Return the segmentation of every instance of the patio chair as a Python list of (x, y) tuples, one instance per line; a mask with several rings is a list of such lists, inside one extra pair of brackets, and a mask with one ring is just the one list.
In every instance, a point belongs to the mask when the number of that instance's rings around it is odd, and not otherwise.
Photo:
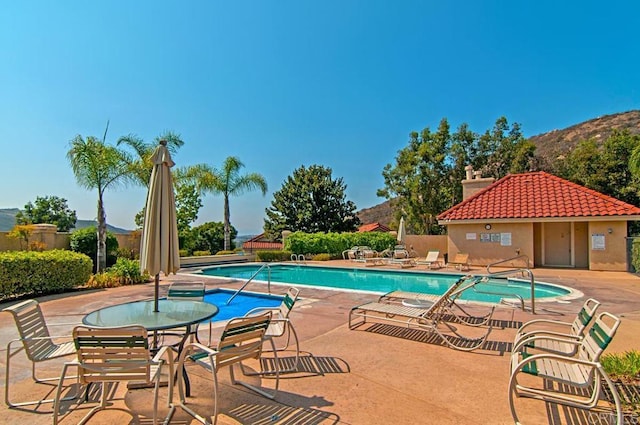
[(457, 253), (452, 261), (447, 262), (446, 267), (454, 267), (461, 271), (468, 270), (470, 269), (469, 262), (469, 253)]
[[(271, 322), (266, 331), (266, 337), (277, 338), (282, 337), (286, 335), (286, 341), (283, 346), (276, 347), (276, 351), (283, 351), (287, 350), (290, 344), (292, 335), (295, 343), (295, 359), (293, 365), (287, 369), (281, 369), (279, 373), (297, 372), (300, 354), (300, 350), (298, 337), (294, 327), (289, 317), (289, 315), (298, 297), (299, 291), (296, 287), (290, 287), (285, 295), (282, 302), (279, 307), (275, 308), (271, 307), (256, 307), (245, 314), (245, 316), (250, 316), (267, 311), (272, 311), (272, 317)], [(270, 350), (264, 350), (266, 353)], [(262, 372), (266, 374), (271, 372)]]
[[(615, 387), (599, 361), (601, 355), (613, 338), (620, 324), (620, 318), (604, 311), (596, 317), (594, 324), (582, 340), (566, 340), (566, 342), (577, 345), (577, 356), (563, 355), (545, 352), (533, 354), (525, 350), (512, 352), (511, 361), (511, 373), (509, 385), (509, 401), (512, 417), (516, 423), (520, 423), (513, 400), (517, 397), (526, 397), (582, 409), (591, 409), (597, 406), (604, 384), (608, 387), (608, 392), (613, 396), (617, 417), (617, 423), (622, 425), (622, 417), (620, 399)], [(531, 338), (537, 340), (547, 338), (545, 335)]]
[(483, 316), (479, 316), (472, 314), (456, 301), (464, 290), (470, 289), (477, 284), (486, 280), (486, 278), (474, 278), (473, 283), (465, 285), (462, 291), (459, 290), (462, 284), (472, 276), (464, 276), (458, 280), (445, 291), (442, 295), (438, 295), (397, 290), (386, 293), (379, 298), (379, 302), (388, 303), (400, 304), (411, 307), (420, 307), (425, 308), (430, 306), (441, 298), (445, 299), (442, 308), (457, 322), (474, 327), (487, 325), (492, 317), (493, 310)]
[[(435, 334), (442, 339), (448, 347), (463, 351), (472, 351), (482, 346), (486, 340), (492, 329), (491, 324), (482, 336), (474, 338), (464, 336), (458, 332), (457, 328), (446, 321), (445, 317), (450, 299), (456, 298), (463, 292), (479, 282), (481, 278), (471, 277), (464, 277), (464, 284), (456, 282), (457, 288), (448, 292), (448, 296), (441, 296), (432, 304), (425, 308), (381, 302), (372, 302), (353, 307), (349, 315), (349, 328), (354, 329), (370, 321), (383, 322), (389, 322), (396, 325), (402, 325), (408, 328), (419, 329)], [(453, 335), (443, 333), (439, 328), (443, 327)], [(489, 323), (494, 310), (495, 306), (491, 310), (487, 323)], [(360, 321), (354, 323), (354, 317), (361, 317)]]
[[(573, 322), (567, 322), (548, 319), (538, 319), (532, 320), (524, 324), (518, 329), (514, 342), (514, 347), (525, 346), (559, 354), (575, 355), (578, 347), (576, 344), (563, 342), (567, 339), (578, 341), (583, 338), (588, 325), (595, 315), (600, 303), (592, 298), (588, 298), (584, 303), (581, 309), (576, 316)], [(551, 338), (531, 339), (539, 336), (547, 336)]]
[(343, 259), (346, 260), (348, 259), (353, 260), (357, 258), (357, 254), (359, 250), (359, 246), (355, 246), (351, 248), (343, 251), (342, 254)]
[[(204, 282), (174, 282), (169, 287), (167, 294), (167, 299), (190, 301), (203, 301), (204, 299), (206, 288)], [(198, 335), (199, 324), (193, 324), (186, 329), (191, 341), (195, 338), (198, 342), (201, 342)], [(211, 344), (212, 332), (212, 325), (210, 320), (209, 323), (209, 336), (208, 343)], [(177, 335), (170, 330), (161, 334), (162, 335)]]
[(442, 264), (439, 259), (439, 251), (435, 250), (436, 251), (428, 251), (426, 257), (422, 260), (418, 260), (415, 262), (419, 265), (426, 265), (430, 269), (437, 269), (442, 267)]
[[(266, 336), (266, 331), (270, 324), (272, 313), (267, 312), (261, 315), (231, 319), (225, 327), (216, 348), (211, 348), (195, 342), (186, 345), (180, 356), (178, 365), (180, 377), (188, 359), (194, 360), (197, 364), (211, 372), (214, 385), (214, 408), (213, 415), (205, 418), (187, 405), (183, 384), (183, 380), (179, 379), (178, 384), (180, 402), (178, 406), (198, 421), (208, 424), (217, 422), (219, 385), (218, 380), (218, 371), (223, 367), (229, 367), (231, 383), (241, 385), (269, 399), (274, 399), (278, 391), (279, 377), (277, 354), (272, 338)], [(275, 358), (276, 370), (272, 371), (276, 379), (275, 388), (272, 393), (243, 381), (235, 380), (234, 367), (237, 363), (244, 375), (246, 371), (242, 362), (249, 359), (260, 360), (262, 353), (263, 345), (266, 341), (270, 342)]]
[[(64, 337), (52, 336), (51, 335), (39, 304), (36, 300), (27, 300), (2, 309), (13, 316), (20, 338), (9, 342), (6, 347), (5, 394), (5, 403), (10, 408), (54, 402), (54, 399), (27, 401), (14, 403), (10, 399), (10, 362), (15, 355), (23, 350), (31, 364), (32, 379), (37, 383), (54, 382), (59, 382), (59, 377), (38, 378), (36, 374), (36, 364), (50, 360), (72, 355), (76, 352), (75, 347), (69, 335)], [(70, 400), (76, 398), (78, 394), (64, 398)], [(15, 344), (21, 344), (21, 348), (13, 349)], [(67, 341), (60, 339), (65, 337)]]
[[(60, 408), (60, 397), (62, 389), (62, 382), (69, 368), (77, 368), (79, 383), (86, 386), (96, 383), (102, 383), (101, 403), (89, 411), (78, 424), (83, 424), (97, 412), (107, 408), (107, 396), (110, 392), (108, 383), (127, 382), (133, 382), (145, 384), (153, 384), (154, 388), (153, 417), (153, 424), (157, 424), (157, 408), (161, 374), (165, 365), (169, 365), (168, 378), (168, 407), (172, 401), (174, 369), (172, 352), (168, 347), (162, 346), (152, 359), (149, 348), (147, 330), (143, 327), (138, 325), (109, 328), (93, 328), (85, 326), (76, 326), (73, 331), (73, 341), (77, 350), (77, 360), (65, 363), (56, 394), (53, 417), (53, 424), (57, 425)], [(174, 411), (172, 406), (169, 415)]]

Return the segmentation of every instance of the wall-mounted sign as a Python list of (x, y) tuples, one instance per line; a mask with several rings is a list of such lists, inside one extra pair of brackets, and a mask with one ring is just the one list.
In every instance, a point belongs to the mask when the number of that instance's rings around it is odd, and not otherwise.
[(480, 241), (483, 242), (490, 242), (491, 240), (491, 235), (487, 233), (481, 233), (480, 236)]
[(500, 242), (501, 246), (511, 246), (512, 244), (511, 238), (512, 234), (510, 233), (501, 233), (500, 236)]
[(492, 233), (491, 236), (491, 242), (496, 242), (496, 243), (501, 241), (501, 234), (499, 233)]
[(592, 237), (592, 250), (604, 250), (606, 245), (605, 244), (605, 235), (603, 234), (592, 234), (591, 239)]
[(466, 239), (469, 240), (476, 240), (477, 238), (476, 233), (466, 233)]

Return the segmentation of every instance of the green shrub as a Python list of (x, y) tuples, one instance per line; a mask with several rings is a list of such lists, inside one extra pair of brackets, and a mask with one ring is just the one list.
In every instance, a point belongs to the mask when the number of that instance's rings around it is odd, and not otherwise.
[(86, 255), (65, 250), (52, 250), (43, 252), (25, 251), (0, 252), (0, 297), (4, 298), (22, 295), (39, 295), (63, 292), (86, 284), (91, 275), (92, 261)]
[(631, 262), (635, 272), (637, 273), (640, 272), (640, 238), (636, 238), (635, 240), (634, 238), (632, 245)]
[(196, 250), (198, 251), (194, 251), (192, 255), (195, 256), (206, 256), (211, 255), (211, 252), (208, 250)]
[(294, 232), (286, 239), (284, 249), (297, 254), (318, 254), (327, 253), (334, 258), (341, 258), (342, 252), (354, 246), (368, 246), (379, 252), (392, 247), (397, 243), (395, 237), (387, 232), (355, 232), (333, 233), (316, 233), (310, 234), (302, 232)]
[(640, 379), (640, 351), (636, 350), (632, 350), (622, 353), (614, 353), (602, 355), (601, 363), (606, 372), (614, 379), (620, 379), (624, 381), (630, 381)]
[(135, 284), (144, 283), (150, 281), (150, 276), (146, 270), (143, 275), (140, 270), (140, 263), (139, 261), (122, 258), (118, 258), (116, 262), (108, 271), (120, 279), (122, 284)]
[[(74, 231), (70, 236), (70, 247), (72, 251), (82, 253), (88, 256), (93, 262), (93, 272), (97, 270), (96, 266), (97, 250), (97, 231), (96, 227), (88, 227)], [(106, 239), (106, 246), (107, 254), (106, 263), (107, 267), (114, 265), (117, 259), (118, 242), (116, 238), (111, 232), (107, 232)]]
[(229, 255), (234, 254), (237, 252), (230, 250), (223, 250), (216, 252), (215, 256), (216, 255)]
[(185, 257), (190, 256), (190, 254), (188, 250), (184, 249), (180, 249), (179, 252), (180, 257)]
[(292, 251), (284, 251), (280, 250), (276, 251), (270, 251), (264, 250), (266, 251), (256, 251), (256, 257), (258, 261), (267, 262), (271, 262), (288, 261), (291, 259)]
[(313, 255), (312, 260), (315, 261), (328, 261), (332, 259), (331, 255), (327, 253), (323, 253), (319, 254)]

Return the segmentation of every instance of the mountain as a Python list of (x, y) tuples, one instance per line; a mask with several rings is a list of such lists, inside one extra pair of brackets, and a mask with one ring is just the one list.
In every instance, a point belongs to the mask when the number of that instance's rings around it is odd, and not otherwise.
[[(542, 164), (550, 164), (561, 155), (565, 155), (573, 149), (581, 140), (593, 139), (599, 144), (603, 143), (615, 129), (627, 130), (634, 134), (640, 134), (640, 109), (625, 112), (601, 116), (560, 130), (554, 130), (534, 136), (528, 139), (536, 145), (536, 156)], [(358, 211), (357, 215), (363, 224), (377, 222), (387, 225), (393, 220), (393, 209), (389, 200), (375, 206)]]
[(542, 163), (550, 163), (559, 156), (566, 154), (576, 147), (579, 142), (584, 140), (593, 139), (599, 144), (603, 143), (615, 129), (623, 130), (627, 130), (634, 134), (640, 134), (640, 110), (633, 110), (631, 111), (601, 116), (569, 127), (561, 130), (553, 130), (530, 138), (528, 139), (536, 145), (536, 156), (544, 161)]
[[(0, 208), (0, 231), (10, 231), (15, 225), (15, 217), (19, 210), (20, 209), (14, 208)], [(98, 225), (95, 220), (82, 220), (78, 219), (76, 222), (76, 227), (71, 231), (85, 228)], [(128, 233), (131, 231), (124, 229), (107, 224), (107, 231), (115, 234), (124, 233)]]
[(383, 224), (389, 226), (393, 218), (393, 214), (392, 201), (388, 199), (387, 201), (369, 208), (362, 209), (356, 213), (362, 224), (377, 223)]

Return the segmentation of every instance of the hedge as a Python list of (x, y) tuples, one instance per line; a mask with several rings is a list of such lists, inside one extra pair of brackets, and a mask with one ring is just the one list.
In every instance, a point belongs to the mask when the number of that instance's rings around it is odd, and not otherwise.
[(392, 248), (397, 243), (395, 237), (389, 233), (385, 232), (356, 232), (334, 233), (316, 233), (310, 234), (302, 232), (294, 232), (286, 238), (284, 249), (296, 254), (309, 254), (313, 255), (326, 253), (336, 258), (340, 258), (342, 252), (354, 246), (367, 246), (379, 252)]
[(63, 292), (86, 284), (92, 272), (92, 261), (87, 255), (66, 250), (52, 250), (43, 252), (27, 251), (18, 251), (0, 252), (0, 297), (5, 298), (26, 295), (39, 295)]

